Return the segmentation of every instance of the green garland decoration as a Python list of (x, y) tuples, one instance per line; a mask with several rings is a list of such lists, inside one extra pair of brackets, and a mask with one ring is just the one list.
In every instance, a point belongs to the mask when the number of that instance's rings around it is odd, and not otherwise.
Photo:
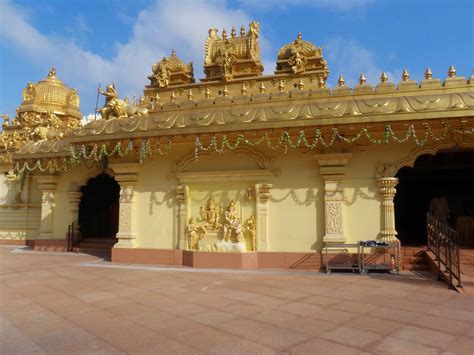
[[(205, 146), (197, 135), (195, 139), (194, 148), (195, 161), (199, 160), (200, 152), (216, 151), (221, 154), (227, 149), (234, 152), (241, 144), (254, 147), (265, 143), (268, 148), (273, 150), (282, 149), (285, 155), (289, 149), (305, 148), (314, 151), (320, 144), (324, 147), (331, 147), (336, 141), (349, 144), (357, 141), (364, 137), (374, 144), (387, 144), (391, 142), (402, 144), (407, 143), (411, 138), (418, 147), (426, 145), (429, 141), (438, 142), (446, 140), (449, 134), (464, 136), (474, 134), (474, 129), (466, 129), (450, 127), (447, 123), (443, 123), (444, 129), (440, 136), (435, 136), (430, 126), (425, 124), (422, 138), (418, 137), (414, 125), (409, 125), (405, 136), (398, 137), (389, 124), (385, 125), (383, 134), (381, 138), (375, 138), (366, 128), (362, 128), (358, 133), (350, 137), (341, 134), (337, 128), (333, 128), (332, 133), (329, 139), (325, 138), (320, 128), (315, 129), (313, 138), (308, 139), (304, 130), (300, 130), (296, 140), (292, 139), (288, 131), (284, 131), (274, 144), (268, 133), (264, 133), (261, 137), (251, 141), (242, 134), (238, 134), (233, 142), (224, 134), (220, 143), (215, 135), (210, 140)], [(87, 146), (83, 144), (75, 147), (71, 145), (69, 157), (48, 160), (44, 165), (40, 159), (31, 164), (27, 161), (15, 164), (15, 171), (17, 175), (22, 176), (27, 172), (37, 170), (52, 173), (64, 171), (65, 172), (78, 165), (89, 161), (100, 162), (105, 157), (127, 157), (135, 148), (135, 141), (130, 140), (124, 150), (120, 141), (109, 151), (106, 144)], [(171, 150), (172, 142), (170, 138), (163, 148), (159, 140), (154, 144), (149, 139), (141, 141), (137, 148), (140, 165), (149, 157), (164, 156)]]

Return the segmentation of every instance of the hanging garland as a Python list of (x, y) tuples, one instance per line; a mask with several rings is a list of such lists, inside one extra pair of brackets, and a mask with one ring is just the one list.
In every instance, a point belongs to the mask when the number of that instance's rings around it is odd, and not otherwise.
[[(274, 144), (268, 133), (264, 133), (262, 137), (252, 140), (248, 139), (242, 134), (237, 135), (236, 139), (232, 141), (224, 134), (219, 144), (217, 137), (213, 135), (208, 145), (203, 145), (199, 137), (195, 137), (194, 152), (196, 161), (199, 160), (200, 151), (215, 151), (221, 154), (227, 149), (234, 151), (242, 144), (253, 147), (265, 143), (268, 148), (273, 150), (282, 149), (286, 155), (289, 148), (305, 148), (311, 150), (315, 149), (320, 145), (327, 148), (333, 146), (336, 141), (351, 144), (364, 137), (374, 144), (387, 144), (391, 142), (402, 144), (412, 139), (418, 147), (424, 146), (428, 141), (439, 142), (447, 139), (449, 134), (464, 136), (474, 134), (474, 129), (464, 129), (452, 127), (443, 122), (444, 130), (439, 136), (435, 136), (428, 124), (424, 125), (424, 133), (422, 139), (417, 136), (414, 125), (409, 125), (405, 137), (397, 137), (390, 125), (386, 125), (382, 137), (377, 139), (366, 128), (362, 128), (358, 133), (350, 137), (341, 134), (337, 128), (333, 128), (331, 137), (327, 141), (319, 128), (315, 129), (313, 138), (308, 139), (304, 130), (300, 130), (295, 142), (288, 131), (284, 131)], [(106, 144), (88, 146), (82, 145), (77, 147), (71, 146), (69, 157), (65, 158), (50, 159), (44, 164), (40, 159), (30, 165), (27, 161), (22, 164), (16, 162), (15, 169), (16, 175), (23, 176), (25, 172), (30, 172), (35, 170), (52, 173), (63, 171), (68, 171), (75, 166), (89, 161), (100, 162), (106, 157), (125, 157), (134, 150), (135, 142), (131, 139), (124, 150), (120, 141), (109, 151)], [(142, 140), (138, 146), (139, 162), (143, 163), (147, 157), (164, 156), (171, 150), (171, 138), (163, 148), (159, 140), (154, 144), (149, 140)]]

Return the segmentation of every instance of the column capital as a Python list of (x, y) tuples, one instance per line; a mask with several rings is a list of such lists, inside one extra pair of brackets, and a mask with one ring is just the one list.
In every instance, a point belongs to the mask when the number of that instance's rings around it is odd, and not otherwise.
[(340, 180), (345, 174), (347, 166), (352, 158), (352, 154), (348, 153), (333, 153), (331, 154), (322, 154), (314, 155), (314, 157), (318, 163), (320, 168), (320, 172), (324, 179), (325, 180)]
[(114, 171), (116, 175), (114, 177), (117, 182), (122, 186), (134, 186), (138, 179), (138, 173), (141, 167), (140, 163), (116, 163), (114, 164), (109, 164), (109, 167)]
[(58, 180), (59, 180), (59, 176), (55, 175), (35, 175), (34, 178), (38, 183), (40, 190), (45, 191), (53, 191), (56, 189)]

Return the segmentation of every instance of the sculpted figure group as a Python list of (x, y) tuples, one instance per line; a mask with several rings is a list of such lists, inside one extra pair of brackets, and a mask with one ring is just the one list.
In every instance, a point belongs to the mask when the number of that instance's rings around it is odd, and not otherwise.
[(199, 241), (203, 239), (208, 233), (216, 233), (222, 242), (234, 244), (245, 242), (244, 232), (248, 235), (251, 243), (250, 250), (255, 250), (256, 231), (255, 224), (255, 216), (250, 216), (243, 226), (241, 219), (238, 215), (235, 207), (235, 203), (232, 199), (224, 211), (222, 206), (217, 206), (212, 196), (208, 200), (205, 206), (201, 206), (199, 213), (202, 221), (197, 224), (193, 216), (189, 219), (189, 223), (186, 230), (187, 244), (189, 250), (199, 250)]

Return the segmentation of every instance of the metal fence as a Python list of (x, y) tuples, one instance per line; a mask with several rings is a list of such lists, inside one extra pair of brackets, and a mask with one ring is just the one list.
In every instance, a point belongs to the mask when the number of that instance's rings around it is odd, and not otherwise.
[(435, 259), (437, 263), (438, 273), (439, 278), (442, 278), (443, 273), (445, 273), (445, 278), (448, 283), (450, 288), (457, 287), (462, 287), (461, 282), (460, 257), (458, 233), (446, 224), (440, 221), (427, 212), (427, 239), (428, 249), (435, 254)]
[(80, 233), (78, 221), (74, 221), (68, 228), (68, 251), (73, 251), (74, 245), (81, 241), (82, 237), (81, 233)]

